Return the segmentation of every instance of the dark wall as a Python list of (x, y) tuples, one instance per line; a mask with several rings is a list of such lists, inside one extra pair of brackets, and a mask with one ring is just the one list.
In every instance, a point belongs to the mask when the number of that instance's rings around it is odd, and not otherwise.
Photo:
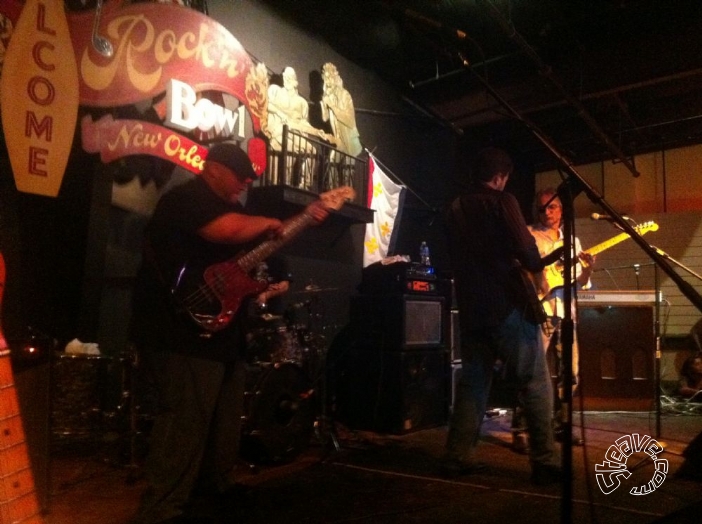
[[(321, 127), (317, 102), (321, 96), (321, 66), (330, 61), (337, 66), (345, 87), (353, 96), (357, 125), (363, 146), (377, 158), (386, 174), (410, 188), (400, 226), (400, 232), (395, 252), (416, 257), (420, 242), (425, 239), (436, 250), (438, 262), (443, 261), (443, 232), (436, 217), (452, 189), (455, 167), (456, 135), (449, 127), (417, 110), (373, 73), (358, 66), (339, 54), (321, 38), (310, 34), (282, 19), (275, 11), (259, 2), (244, 0), (233, 5), (225, 0), (212, 0), (208, 3), (210, 15), (228, 28), (254, 58), (264, 63), (272, 74), (280, 74), (286, 66), (294, 67), (298, 77), (300, 94), (310, 102), (310, 122)], [(341, 260), (321, 253), (310, 256), (299, 252), (294, 259), (298, 280), (336, 280), (342, 288), (353, 290), (361, 279), (363, 226), (354, 226), (350, 237), (355, 239), (352, 252), (346, 252)], [(332, 301), (338, 309), (346, 311), (349, 306), (344, 296)], [(293, 249), (306, 250), (303, 238)], [(343, 322), (343, 318), (335, 318), (332, 323)]]
[(36, 331), (58, 338), (70, 339), (77, 336), (77, 313), (80, 303), (85, 261), (87, 234), (94, 168), (91, 158), (74, 145), (58, 197), (52, 198), (18, 192), (15, 187), (9, 160), (3, 140), (0, 156), (0, 248), (6, 261), (7, 281), (3, 312), (3, 326), (9, 340), (21, 339), (27, 335), (30, 326)]

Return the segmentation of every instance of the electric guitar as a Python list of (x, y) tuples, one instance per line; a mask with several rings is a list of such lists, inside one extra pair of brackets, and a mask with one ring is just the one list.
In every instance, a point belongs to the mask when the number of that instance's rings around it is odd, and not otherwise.
[[(4, 336), (0, 321), (0, 492), (0, 524), (20, 523), (27, 524), (40, 524), (44, 522), (34, 488), (34, 481), (22, 424), (18, 399), (14, 385), (13, 373), (10, 358), (10, 350)], [(0, 253), (0, 307), (1, 309), (5, 278), (5, 266), (3, 257)]]
[[(260, 263), (280, 248), (292, 240), (305, 229), (315, 222), (314, 218), (304, 212), (284, 222), (281, 233), (277, 238), (265, 241), (247, 253), (238, 255), (231, 259), (210, 265), (202, 271), (190, 271), (187, 264), (183, 265), (178, 273), (178, 278), (171, 290), (177, 308), (187, 314), (204, 331), (203, 336), (208, 336), (225, 328), (232, 320), (246, 297), (256, 295), (264, 291), (268, 285), (268, 281), (252, 279), (249, 275)], [(338, 210), (349, 200), (355, 198), (355, 192), (352, 187), (345, 186), (321, 194), (320, 198), (328, 210)]]
[[(555, 289), (563, 287), (564, 283), (564, 279), (563, 275), (564, 267), (563, 261), (561, 260), (543, 269), (543, 281), (536, 285), (537, 291), (540, 300), (544, 300)], [(630, 238), (629, 233), (623, 232), (611, 238), (584, 251), (586, 253), (594, 256), (616, 245), (625, 240)], [(649, 221), (633, 227), (639, 235), (643, 235), (651, 231), (656, 231), (660, 228), (655, 222)], [(578, 263), (585, 264), (582, 260), (574, 259), (573, 264)]]

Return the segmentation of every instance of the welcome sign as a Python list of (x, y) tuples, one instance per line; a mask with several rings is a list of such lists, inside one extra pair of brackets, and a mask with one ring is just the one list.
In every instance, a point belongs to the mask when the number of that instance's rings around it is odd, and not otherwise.
[[(77, 123), (77, 105), (89, 108), (109, 108), (147, 102), (165, 94), (174, 79), (196, 92), (216, 90), (233, 96), (245, 110), (237, 110), (238, 126), (230, 129), (240, 134), (245, 120), (254, 135), (260, 131), (266, 115), (268, 76), (264, 64), (254, 65), (240, 43), (219, 23), (192, 9), (162, 3), (142, 3), (123, 5), (117, 0), (105, 4), (99, 28), (100, 34), (109, 40), (114, 52), (108, 57), (97, 52), (92, 43), (93, 12), (64, 13), (62, 0), (28, 0), (18, 20), (13, 19), (20, 10), (17, 0), (0, 0), (0, 13), (15, 23), (2, 74), (2, 99), (3, 127), (7, 141), (11, 135), (23, 134), (27, 128), (27, 110), (13, 110), (12, 106), (22, 99), (20, 106), (30, 103), (24, 97), (28, 87), (17, 90), (37, 75), (21, 74), (21, 66), (33, 60), (41, 66), (53, 66), (51, 82), (57, 94), (67, 90), (66, 98), (77, 93), (77, 104), (73, 105), (71, 131)], [(85, 151), (99, 153), (105, 162), (131, 154), (151, 154), (168, 159), (194, 172), (200, 172), (206, 148), (173, 130), (151, 123), (106, 117), (94, 122), (89, 115), (81, 120), (82, 145)], [(35, 152), (24, 141), (10, 152), (17, 189), (53, 196), (57, 194), (70, 150), (73, 133), (62, 123), (60, 130), (65, 142), (59, 141), (55, 131), (49, 139), (47, 116), (36, 109), (29, 128), (45, 151)], [(265, 169), (265, 143), (259, 138), (251, 138), (248, 144), (249, 154), (258, 174)], [(16, 38), (26, 26), (39, 35), (38, 27), (46, 27), (57, 34), (52, 41), (38, 41), (24, 37)], [(45, 105), (41, 106), (48, 115), (50, 96), (49, 81), (38, 83), (34, 97)], [(59, 117), (69, 121), (69, 116), (59, 116), (58, 109), (69, 110), (71, 105), (69, 101), (50, 106), (55, 129)], [(39, 177), (50, 178), (55, 183), (49, 188), (36, 183)], [(66, 30), (60, 30), (53, 18), (64, 18)], [(67, 64), (59, 68), (58, 57), (65, 57)], [(33, 165), (28, 161), (32, 154), (38, 159)], [(35, 174), (36, 169), (45, 171), (45, 175)]]
[(39, 0), (28, 0), (16, 24), (8, 48), (3, 68), (1, 95), (3, 130), (17, 189), (21, 191), (56, 197), (59, 190), (72, 144), (78, 109), (78, 73), (67, 22), (62, 1), (43, 2)]

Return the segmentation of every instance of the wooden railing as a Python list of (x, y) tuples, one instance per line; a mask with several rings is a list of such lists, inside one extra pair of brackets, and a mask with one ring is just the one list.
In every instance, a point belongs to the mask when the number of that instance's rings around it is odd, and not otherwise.
[(260, 180), (261, 186), (274, 186), (283, 185), (308, 191), (317, 194), (343, 186), (352, 186), (357, 194), (353, 204), (367, 206), (368, 159), (363, 157), (353, 157), (342, 152), (325, 142), (296, 132), (284, 126), (282, 145), (281, 151), (269, 150), (267, 168)]

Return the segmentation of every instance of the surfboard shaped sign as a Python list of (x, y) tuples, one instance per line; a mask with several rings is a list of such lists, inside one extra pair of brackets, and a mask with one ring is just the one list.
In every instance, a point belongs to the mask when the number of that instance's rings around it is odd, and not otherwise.
[(76, 62), (63, 1), (27, 0), (14, 29), (6, 54), (0, 88), (3, 130), (17, 190), (25, 192), (55, 197), (59, 192), (73, 141), (79, 103), (79, 82)]

